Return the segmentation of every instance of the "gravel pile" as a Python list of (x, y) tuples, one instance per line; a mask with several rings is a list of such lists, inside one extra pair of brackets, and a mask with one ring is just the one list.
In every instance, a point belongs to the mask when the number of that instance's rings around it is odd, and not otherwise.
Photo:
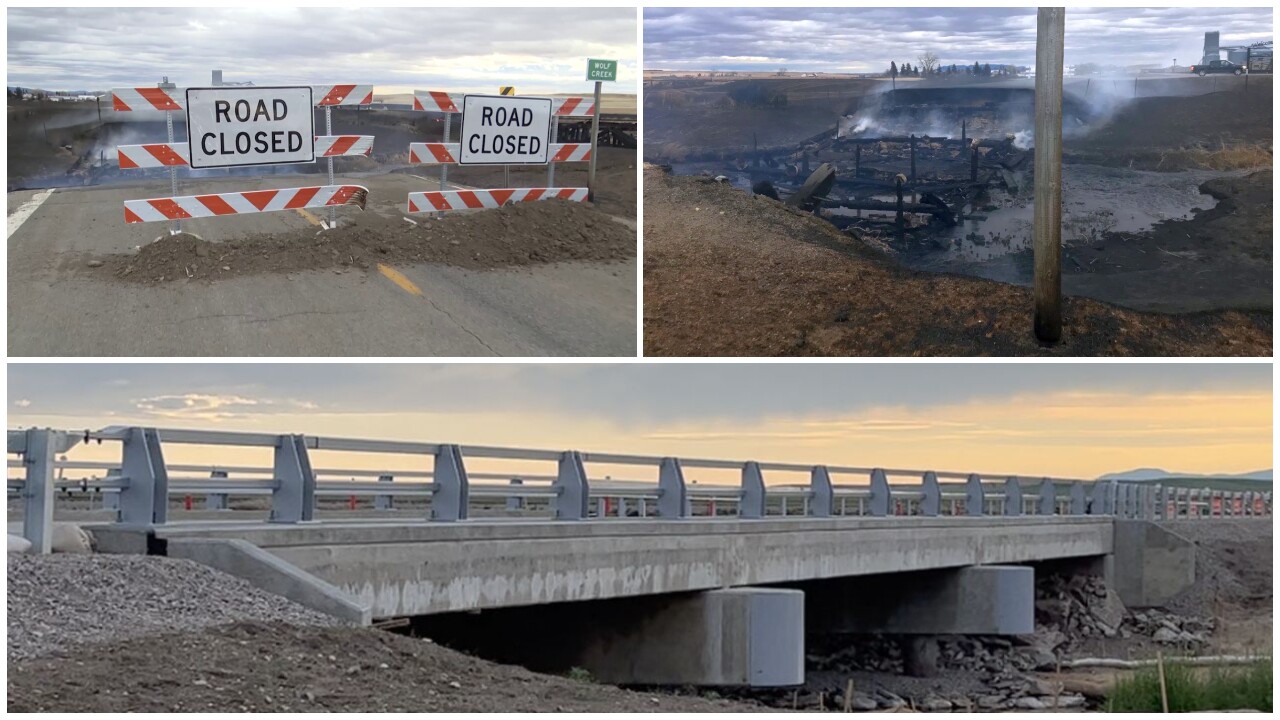
[(1180, 520), (1161, 523), (1163, 527), (1197, 544), (1196, 583), (1171, 600), (1164, 609), (1183, 615), (1245, 617), (1263, 612), (1269, 613), (1273, 605), (1273, 523), (1268, 519), (1229, 519), (1201, 520)]
[(296, 625), (339, 625), (340, 621), (298, 605), (282, 597), (259, 590), (243, 580), (191, 561), (155, 556), (121, 555), (8, 555), (8, 658), (10, 662), (66, 652), (87, 644), (122, 640), (171, 631), (192, 632), (206, 627), (246, 620), (285, 622)]

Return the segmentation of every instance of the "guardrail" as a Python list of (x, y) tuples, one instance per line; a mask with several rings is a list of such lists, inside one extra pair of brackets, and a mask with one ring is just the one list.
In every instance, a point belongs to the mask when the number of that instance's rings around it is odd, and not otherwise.
[[(8, 497), (21, 499), (25, 536), (41, 551), (48, 552), (56, 493), (97, 493), (121, 524), (152, 526), (169, 523), (170, 497), (186, 496), (186, 509), (192, 509), (190, 496), (204, 494), (206, 510), (227, 510), (230, 497), (269, 497), (269, 523), (314, 522), (320, 497), (373, 498), (374, 510), (396, 510), (396, 498), (426, 500), (426, 519), (442, 523), (468, 520), (474, 504), (501, 500), (508, 511), (526, 512), (541, 507), (556, 521), (636, 517), (682, 518), (731, 516), (743, 519), (770, 517), (892, 516), (1095, 515), (1151, 519), (1272, 515), (1271, 494), (1168, 487), (1144, 483), (1008, 476), (993, 483), (974, 473), (672, 457), (277, 434), (114, 426), (83, 432), (48, 429), (9, 430), (9, 469), (25, 469), (22, 478), (8, 478)], [(202, 445), (273, 449), (272, 467), (168, 464), (163, 449), (169, 445)], [(313, 469), (311, 451), (387, 454), (432, 459), (432, 470)], [(545, 473), (467, 472), (468, 459), (546, 463), (555, 469)], [(119, 461), (74, 461), (57, 458), (80, 443), (119, 442)], [(589, 479), (587, 465), (646, 469), (657, 474), (652, 480)], [(686, 479), (686, 471), (736, 471), (739, 484), (700, 484)], [(765, 486), (765, 473), (808, 474), (808, 484)], [(94, 471), (103, 474), (69, 479), (66, 471)], [(180, 477), (194, 472), (208, 477)]]

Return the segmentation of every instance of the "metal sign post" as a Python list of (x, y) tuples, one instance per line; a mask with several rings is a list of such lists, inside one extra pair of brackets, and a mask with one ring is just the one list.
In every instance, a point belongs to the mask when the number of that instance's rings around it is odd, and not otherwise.
[[(334, 159), (330, 155), (327, 159), (327, 165), (328, 185), (335, 185), (334, 168)], [(332, 106), (325, 106), (326, 135), (332, 136)], [(328, 229), (332, 229), (336, 227), (336, 207), (330, 206), (328, 214)]]
[[(506, 96), (515, 96), (516, 94), (514, 86), (501, 86), (499, 89), (499, 95)], [(504, 187), (511, 187), (510, 174), (510, 165), (504, 165)]]
[(1034, 289), (1034, 331), (1038, 341), (1056, 344), (1061, 338), (1062, 325), (1061, 298), (1061, 233), (1063, 64), (1065, 16), (1065, 8), (1038, 8), (1037, 54), (1035, 88), (1034, 211), (1033, 221)]
[(596, 160), (598, 152), (598, 140), (601, 87), (603, 81), (616, 82), (618, 61), (612, 60), (588, 59), (587, 80), (594, 81), (594, 101), (595, 111), (592, 116), (591, 125), (591, 155), (589, 164), (588, 183), (588, 200), (594, 201), (596, 166)]
[[(167, 140), (171, 145), (175, 140), (173, 120), (173, 111), (168, 109), (165, 111), (167, 135)], [(171, 183), (171, 196), (178, 196), (177, 188), (178, 184), (177, 177), (177, 168), (172, 166), (168, 169)], [(181, 219), (173, 219), (170, 224), (170, 231), (171, 235), (176, 235), (181, 233)], [(175, 89), (176, 85), (168, 82), (168, 78), (165, 77), (158, 87), (165, 89)]]
[[(446, 191), (446, 185), (448, 173), (448, 164), (441, 164), (439, 189), (442, 193)], [(444, 143), (450, 143), (452, 114), (446, 114), (444, 122)], [(436, 214), (438, 219), (442, 219), (444, 215), (443, 211)]]

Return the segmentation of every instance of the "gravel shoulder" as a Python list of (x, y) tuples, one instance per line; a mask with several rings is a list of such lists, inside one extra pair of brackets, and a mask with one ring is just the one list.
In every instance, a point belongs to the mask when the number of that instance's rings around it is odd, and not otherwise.
[(326, 626), (337, 624), (338, 620), (297, 605), (282, 597), (261, 591), (242, 580), (193, 561), (156, 556), (55, 554), (43, 556), (11, 554), (7, 558), (8, 662), (76, 652), (87, 646), (176, 631), (194, 632), (207, 627), (244, 620)]

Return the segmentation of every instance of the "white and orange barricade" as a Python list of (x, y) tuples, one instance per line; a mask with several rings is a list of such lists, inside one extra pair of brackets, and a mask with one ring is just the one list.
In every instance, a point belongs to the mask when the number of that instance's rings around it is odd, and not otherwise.
[(171, 233), (181, 232), (180, 220), (186, 219), (309, 208), (330, 208), (329, 228), (335, 224), (334, 208), (350, 204), (364, 209), (369, 191), (363, 186), (334, 184), (333, 157), (370, 156), (375, 137), (366, 135), (332, 135), (331, 108), (372, 104), (373, 86), (356, 84), (310, 85), (313, 106), (326, 109), (326, 134), (313, 137), (314, 156), (328, 161), (328, 181), (326, 185), (284, 189), (177, 196), (177, 167), (191, 167), (190, 143), (174, 141), (172, 113), (186, 111), (186, 89), (156, 87), (116, 88), (111, 91), (113, 109), (118, 112), (164, 111), (168, 128), (169, 142), (117, 146), (117, 158), (120, 169), (169, 168), (172, 197), (124, 201), (124, 214), (126, 223), (172, 221)]
[(155, 221), (176, 220), (299, 209), (314, 209), (353, 205), (364, 208), (367, 198), (367, 189), (353, 185), (324, 186), (207, 194), (191, 196), (133, 200), (123, 202), (126, 223), (139, 223)]
[(462, 164), (457, 160), (462, 155), (461, 142), (451, 142), (452, 116), (462, 114), (467, 94), (420, 90), (414, 92), (413, 110), (445, 114), (443, 142), (410, 142), (409, 163), (438, 166), (439, 170), (439, 191), (408, 193), (408, 213), (433, 212), (441, 213), (455, 210), (495, 208), (511, 203), (556, 199), (580, 202), (588, 199), (588, 188), (555, 188), (554, 169), (556, 164), (570, 162), (591, 162), (593, 143), (556, 143), (559, 119), (573, 117), (592, 117), (597, 109), (592, 97), (550, 97), (552, 123), (547, 158), (547, 187), (458, 190), (446, 190), (449, 166)]
[(439, 191), (414, 192), (408, 194), (408, 209), (409, 213), (430, 212), (444, 212), (469, 209), (489, 209), (498, 208), (510, 203), (557, 199), (575, 202), (580, 202), (586, 200), (587, 188), (521, 188), (510, 189)]

